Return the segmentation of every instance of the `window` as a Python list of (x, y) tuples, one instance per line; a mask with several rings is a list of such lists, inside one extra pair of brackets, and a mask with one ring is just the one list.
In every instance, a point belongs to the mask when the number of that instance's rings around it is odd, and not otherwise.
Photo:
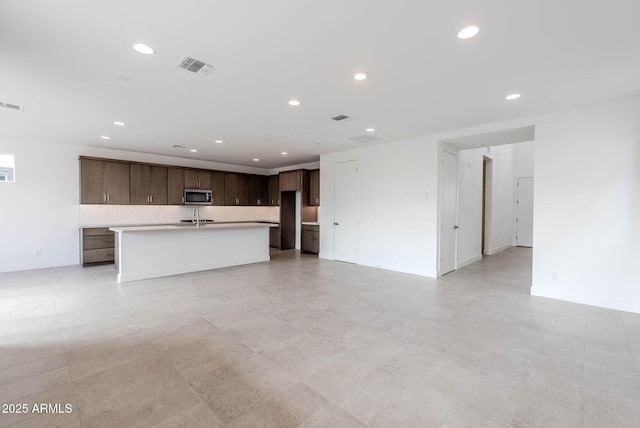
[(6, 154), (0, 154), (0, 182), (15, 182), (15, 159), (14, 155)]

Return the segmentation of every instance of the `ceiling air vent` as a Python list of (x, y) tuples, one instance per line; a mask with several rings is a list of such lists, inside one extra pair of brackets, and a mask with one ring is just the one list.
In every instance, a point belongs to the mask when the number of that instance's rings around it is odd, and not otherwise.
[(17, 111), (24, 111), (23, 107), (18, 105), (14, 105), (14, 104), (0, 102), (0, 107), (3, 108), (4, 108)]
[(202, 76), (206, 76), (215, 69), (215, 66), (210, 65), (203, 62), (190, 57), (184, 57), (177, 65), (177, 67), (190, 71)]
[(178, 145), (176, 144), (171, 147), (176, 148), (184, 148), (187, 146), (182, 145)]
[(358, 136), (348, 137), (347, 139), (360, 143), (366, 143), (380, 140), (380, 139), (370, 134), (363, 134)]
[(345, 120), (350, 118), (349, 116), (343, 115), (339, 115), (331, 118), (332, 119), (335, 121), (340, 121)]

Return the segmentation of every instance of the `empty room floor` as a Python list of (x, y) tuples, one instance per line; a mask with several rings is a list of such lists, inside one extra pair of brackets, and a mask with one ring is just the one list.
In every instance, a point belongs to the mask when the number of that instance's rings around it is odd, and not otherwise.
[(272, 253), (272, 262), (121, 284), (116, 283), (113, 266), (56, 268), (0, 274), (0, 426), (126, 427), (356, 427), (361, 426), (398, 427), (640, 427), (640, 315), (530, 296), (531, 249), (513, 248), (438, 279), (427, 278), (320, 259), (290, 251)]

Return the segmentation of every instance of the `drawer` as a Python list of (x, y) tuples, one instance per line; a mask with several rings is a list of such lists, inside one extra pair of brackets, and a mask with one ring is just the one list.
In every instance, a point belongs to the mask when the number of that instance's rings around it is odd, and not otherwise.
[(108, 227), (104, 227), (100, 228), (84, 228), (82, 229), (83, 237), (97, 235), (112, 235), (115, 233), (111, 231), (110, 231)]
[(83, 265), (97, 263), (114, 263), (114, 248), (102, 248), (100, 249), (91, 249), (83, 251)]
[(83, 237), (83, 250), (106, 248), (114, 248), (115, 240), (113, 233), (110, 235), (91, 235)]

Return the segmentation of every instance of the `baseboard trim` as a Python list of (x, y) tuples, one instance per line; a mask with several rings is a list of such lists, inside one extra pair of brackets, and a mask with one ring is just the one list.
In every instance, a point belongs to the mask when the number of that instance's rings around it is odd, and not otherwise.
[(500, 252), (512, 247), (512, 243), (508, 243), (493, 249), (488, 249), (484, 251), (484, 254), (489, 255), (494, 255)]
[(20, 271), (41, 269), (79, 265), (78, 259), (63, 259), (61, 260), (55, 260), (39, 263), (33, 263), (18, 265), (0, 266), (0, 273), (4, 273)]
[(483, 256), (480, 254), (475, 256), (474, 256), (465, 260), (458, 262), (457, 269), (459, 269), (476, 262), (482, 260)]
[(617, 299), (603, 296), (578, 293), (570, 291), (546, 287), (533, 286), (531, 289), (531, 296), (542, 297), (565, 301), (604, 308), (611, 309), (640, 314), (640, 301), (632, 301), (621, 299)]

